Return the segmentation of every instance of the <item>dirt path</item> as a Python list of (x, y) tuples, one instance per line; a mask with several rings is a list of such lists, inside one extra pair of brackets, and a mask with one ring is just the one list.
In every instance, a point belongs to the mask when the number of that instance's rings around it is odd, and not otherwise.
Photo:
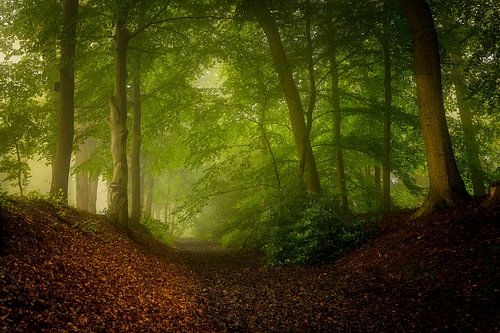
[(272, 268), (263, 266), (256, 255), (240, 255), (237, 250), (221, 248), (209, 242), (192, 239), (180, 239), (175, 243), (181, 257), (199, 281), (201, 288), (199, 297), (207, 312), (214, 320), (221, 321), (225, 329), (233, 331), (276, 331), (345, 330), (350, 326), (345, 317), (337, 315), (333, 308), (343, 303), (334, 301), (342, 297), (332, 285), (327, 286), (325, 282), (332, 282), (331, 275), (323, 268)]

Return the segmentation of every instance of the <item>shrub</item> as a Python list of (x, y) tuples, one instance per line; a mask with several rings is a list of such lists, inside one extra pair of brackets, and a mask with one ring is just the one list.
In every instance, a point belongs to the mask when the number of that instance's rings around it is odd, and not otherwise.
[(363, 231), (363, 225), (368, 221), (353, 217), (340, 217), (338, 211), (337, 198), (325, 195), (308, 198), (303, 205), (293, 201), (268, 214), (270, 218), (267, 222), (271, 225), (269, 238), (265, 245), (266, 257), (266, 262), (271, 265), (304, 264), (315, 264), (336, 259), (348, 252), (362, 245), (368, 237), (367, 233)]
[(168, 232), (168, 226), (153, 218), (148, 216), (142, 216), (141, 219), (141, 224), (144, 225), (154, 238), (165, 244), (170, 244), (172, 241), (172, 239)]

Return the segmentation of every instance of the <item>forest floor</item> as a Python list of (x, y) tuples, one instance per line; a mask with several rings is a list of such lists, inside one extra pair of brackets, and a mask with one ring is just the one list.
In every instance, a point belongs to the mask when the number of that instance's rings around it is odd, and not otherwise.
[(262, 265), (258, 255), (219, 247), (204, 241), (181, 238), (172, 249), (154, 241), (138, 229), (126, 235), (109, 226), (104, 218), (55, 205), (41, 199), (27, 201), (3, 196), (0, 201), (0, 332), (51, 331), (75, 331), (154, 332), (177, 331), (193, 332), (224, 331), (362, 331), (366, 332), (381, 331), (463, 331), (498, 332), (500, 328), (498, 259), (500, 240), (498, 231), (499, 207), (480, 208), (480, 199), (415, 220), (409, 220), (410, 212), (386, 214), (375, 235), (366, 245), (335, 262), (319, 266), (291, 267), (267, 267)]

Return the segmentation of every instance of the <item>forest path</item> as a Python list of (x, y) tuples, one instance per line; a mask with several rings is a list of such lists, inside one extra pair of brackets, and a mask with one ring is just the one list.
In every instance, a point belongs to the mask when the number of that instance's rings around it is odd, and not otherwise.
[(333, 282), (337, 280), (327, 268), (303, 267), (286, 267), (276, 268), (263, 266), (258, 254), (239, 253), (238, 249), (223, 248), (211, 242), (189, 238), (176, 240), (176, 247), (180, 256), (199, 284), (199, 299), (206, 309), (208, 316), (214, 318), (230, 331), (275, 331), (337, 329), (343, 330), (349, 327), (344, 314), (338, 317), (334, 315), (346, 301)]

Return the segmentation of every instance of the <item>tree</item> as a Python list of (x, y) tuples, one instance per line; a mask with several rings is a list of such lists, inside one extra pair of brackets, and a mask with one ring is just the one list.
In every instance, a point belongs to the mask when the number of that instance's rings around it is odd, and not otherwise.
[(454, 64), (451, 75), (455, 91), (462, 128), (464, 135), (464, 140), (467, 160), (469, 167), (472, 183), (474, 195), (481, 196), (486, 194), (486, 189), (484, 183), (483, 173), (479, 156), (479, 148), (476, 139), (475, 129), (473, 123), (472, 114), (465, 82), (465, 76), (463, 66), (463, 55), (459, 53), (454, 54), (452, 60)]
[[(388, 35), (389, 23), (389, 15), (386, 8), (384, 8), (383, 29), (382, 43), (384, 63), (384, 114), (383, 118), (384, 134), (384, 142), (383, 140), (384, 154), (382, 164), (382, 203), (381, 207), (383, 211), (390, 211), (390, 188), (391, 158), (391, 119), (392, 97), (392, 85), (391, 62), (390, 43)], [(384, 7), (386, 6), (386, 2), (384, 2)]]
[(76, 179), (76, 206), (80, 209), (88, 211), (92, 213), (96, 213), (96, 204), (97, 196), (98, 178), (96, 174), (89, 169), (88, 164), (91, 157), (95, 152), (97, 143), (95, 138), (89, 136), (79, 147), (77, 152), (75, 154), (75, 169)]
[(141, 186), (140, 182), (141, 176), (140, 164), (141, 144), (141, 63), (141, 58), (139, 54), (134, 61), (132, 85), (133, 94), (133, 122), (132, 141), (131, 164), (131, 206), (130, 223), (139, 223), (141, 212)]
[(128, 9), (126, 4), (120, 4), (117, 13), (114, 32), (115, 54), (115, 74), (114, 94), (109, 101), (110, 111), (111, 149), (113, 160), (113, 177), (108, 192), (108, 218), (114, 223), (126, 229), (128, 222), (128, 170), (126, 145), (128, 132), (127, 127), (127, 54), (128, 44), (130, 40), (130, 33), (127, 28), (127, 11)]
[(63, 6), (63, 24), (60, 42), (60, 82), (59, 86), (60, 98), (60, 104), (58, 121), (57, 147), (53, 166), (53, 170), (51, 188), (51, 195), (62, 195), (63, 200), (67, 200), (68, 188), (68, 181), (71, 159), (74, 130), (74, 100), (75, 90), (74, 69), (76, 42), (77, 19), (79, 2), (78, 0), (65, 0)]
[(341, 197), (341, 210), (343, 214), (346, 214), (349, 210), (347, 191), (345, 177), (345, 167), (342, 143), (341, 130), (341, 120), (342, 118), (341, 113), (340, 100), (339, 77), (335, 42), (333, 42), (331, 53), (330, 67), (332, 86), (332, 95), (333, 123), (333, 139), (335, 147), (337, 184)]
[(445, 116), (441, 78), (439, 51), (436, 31), (430, 8), (425, 0), (399, 0), (411, 30), (412, 44), (416, 74), (417, 96), (421, 128), (424, 140), (429, 178), (429, 191), (425, 202), (417, 214), (421, 214), (432, 211), (442, 206), (453, 206), (459, 201), (468, 197), (463, 181), (458, 171), (453, 152)]
[(292, 128), (297, 153), (303, 166), (304, 173), (303, 178), (308, 192), (317, 193), (321, 192), (321, 187), (320, 180), (314, 157), (313, 152), (304, 117), (304, 111), (301, 99), (288, 62), (278, 28), (264, 2), (258, 1), (254, 5), (254, 11), (268, 41), (273, 61), (280, 79), (280, 81), (288, 108), (290, 121)]

